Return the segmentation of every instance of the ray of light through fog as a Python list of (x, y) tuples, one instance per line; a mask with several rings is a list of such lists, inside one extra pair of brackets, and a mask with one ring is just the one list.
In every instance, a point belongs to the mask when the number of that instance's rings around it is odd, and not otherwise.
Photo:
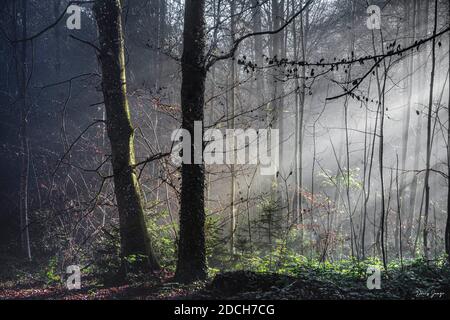
[[(387, 269), (388, 263), (423, 257), (428, 261), (440, 261), (450, 247), (450, 238), (445, 239), (449, 204), (449, 4), (448, 0), (375, 1), (351, 0), (210, 0), (188, 1), (166, 0), (80, 1), (72, 4), (67, 0), (8, 0), (0, 13), (0, 205), (0, 258), (18, 255), (32, 262), (35, 257), (50, 261), (47, 268), (65, 269), (73, 265), (96, 265), (98, 258), (115, 257), (111, 264), (118, 270), (141, 256), (152, 269), (166, 268), (185, 280), (204, 279), (207, 273), (246, 268), (272, 270), (278, 260), (333, 262), (348, 259), (372, 259)], [(219, 146), (209, 158), (224, 153), (222, 164), (192, 161), (214, 142), (199, 140), (205, 132)], [(227, 136), (235, 132), (249, 155), (237, 161)], [(189, 279), (189, 268), (201, 269)], [(369, 3), (379, 9), (368, 12)], [(254, 138), (243, 140), (242, 132)]]

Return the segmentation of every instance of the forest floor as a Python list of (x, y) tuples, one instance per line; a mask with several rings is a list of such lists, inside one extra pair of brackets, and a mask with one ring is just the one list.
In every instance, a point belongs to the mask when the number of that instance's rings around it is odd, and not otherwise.
[(151, 300), (172, 299), (212, 300), (217, 299), (286, 299), (290, 300), (333, 299), (450, 299), (450, 268), (446, 266), (416, 264), (382, 273), (381, 282), (381, 289), (368, 290), (367, 285), (367, 274), (361, 274), (361, 268), (348, 269), (346, 273), (338, 272), (329, 268), (323, 269), (312, 268), (309, 266), (300, 268), (295, 275), (290, 274), (244, 271), (236, 271), (221, 273), (207, 281), (186, 285), (177, 283), (172, 281), (173, 273), (165, 272), (156, 277), (144, 279), (134, 279), (127, 284), (105, 285), (88, 276), (82, 279), (82, 289), (70, 291), (60, 283), (49, 283), (30, 274), (19, 279), (0, 279), (0, 299), (45, 299), (68, 300), (127, 299)]

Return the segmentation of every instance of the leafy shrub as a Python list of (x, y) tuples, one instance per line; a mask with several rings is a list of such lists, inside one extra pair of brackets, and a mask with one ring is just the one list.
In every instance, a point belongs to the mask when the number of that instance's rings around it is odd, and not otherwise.
[(49, 285), (53, 285), (61, 282), (61, 276), (59, 270), (58, 264), (58, 260), (56, 257), (52, 257), (49, 261), (46, 267), (42, 272), (41, 276), (45, 279), (47, 284)]

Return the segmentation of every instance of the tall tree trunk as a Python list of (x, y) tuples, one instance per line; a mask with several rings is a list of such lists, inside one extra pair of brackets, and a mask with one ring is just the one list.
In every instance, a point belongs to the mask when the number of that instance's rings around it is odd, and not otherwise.
[[(370, 198), (371, 188), (371, 181), (373, 164), (374, 154), (374, 150), (376, 135), (374, 134), (370, 141), (368, 135), (369, 131), (369, 127), (368, 125), (369, 121), (368, 117), (369, 111), (368, 105), (366, 102), (365, 122), (365, 126), (364, 133), (365, 131), (364, 146), (364, 162), (363, 169), (364, 167), (363, 180), (363, 188), (362, 188), (364, 199), (363, 204), (361, 236), (361, 256), (363, 260), (366, 258), (366, 254), (365, 247), (367, 223), (368, 213), (368, 203)], [(374, 127), (374, 133), (376, 133), (376, 129), (378, 124), (378, 114), (377, 112)], [(369, 98), (371, 87), (371, 77), (369, 84), (367, 95)]]
[(385, 270), (387, 269), (387, 259), (385, 239), (386, 231), (385, 233), (387, 211), (385, 205), (385, 198), (384, 175), (384, 130), (385, 108), (385, 90), (386, 80), (388, 76), (386, 70), (383, 79), (383, 85), (380, 98), (379, 97), (380, 105), (381, 112), (380, 119), (380, 130), (379, 161), (379, 165), (381, 188), (381, 213), (380, 224), (381, 248), (383, 263)]
[[(21, 248), (23, 256), (32, 261), (29, 232), (28, 185), (30, 161), (28, 134), (27, 132), (28, 126), (27, 85), (27, 42), (23, 41), (21, 45), (18, 73), (20, 105), (20, 130), (19, 134), (20, 140), (20, 158), (21, 166), (19, 200), (19, 207), (21, 235)], [(22, 39), (26, 39), (27, 35), (27, 0), (22, 0), (21, 5)]]
[[(299, 215), (300, 205), (300, 174), (299, 170), (301, 153), (299, 146), (299, 136), (301, 132), (302, 127), (300, 123), (300, 113), (301, 111), (299, 97), (300, 84), (298, 75), (296, 75), (294, 84), (295, 86), (294, 100), (295, 110), (295, 117), (294, 122), (295, 122), (294, 151), (295, 156), (294, 161), (294, 173), (295, 185), (293, 198), (294, 202), (293, 208), (294, 212), (293, 217), (293, 222), (298, 224), (300, 213)], [(298, 43), (297, 24), (295, 19), (292, 24), (293, 52), (293, 57), (294, 61), (298, 61), (299, 56), (298, 51)], [(291, 0), (292, 12), (295, 12), (296, 0)]]
[[(179, 281), (188, 282), (207, 278), (207, 271), (205, 249), (205, 222), (204, 199), (204, 183), (205, 169), (204, 164), (195, 164), (192, 160), (190, 164), (182, 164), (181, 204), (180, 211), (180, 231), (176, 277)], [(182, 128), (186, 130), (194, 137), (194, 122), (199, 121), (203, 123), (204, 115), (203, 111), (206, 73), (205, 64), (205, 30), (206, 26), (204, 14), (205, 10), (205, 0), (186, 0), (185, 5), (183, 38), (184, 44), (182, 59), (182, 83), (181, 94), (182, 116)], [(202, 152), (202, 150), (194, 150), (194, 139), (191, 139), (191, 154), (193, 158), (196, 152)]]
[[(282, 51), (282, 33), (278, 32), (270, 35), (270, 48), (269, 53), (272, 57), (274, 69), (274, 75), (271, 80), (271, 101), (269, 105), (269, 109), (267, 114), (268, 126), (271, 128), (275, 128), (279, 129), (280, 145), (283, 145), (283, 131), (280, 127), (282, 114), (281, 109), (282, 108), (281, 99), (280, 80), (276, 79), (282, 77), (281, 70), (281, 64), (278, 63), (281, 59)], [(269, 246), (272, 247), (272, 223), (274, 220), (281, 221), (282, 210), (284, 205), (283, 197), (281, 193), (280, 186), (278, 182), (278, 172), (273, 178), (271, 184), (270, 197), (272, 202), (276, 204), (276, 209), (268, 215), (269, 219), (269, 228), (267, 229), (269, 241)], [(276, 30), (280, 28), (281, 24), (281, 18), (282, 12), (280, 8), (281, 6), (279, 0), (271, 0), (271, 14), (272, 30)], [(282, 147), (279, 147), (280, 167), (282, 167)]]
[[(346, 190), (347, 206), (349, 218), (350, 226), (351, 253), (351, 255), (353, 258), (356, 251), (357, 255), (358, 253), (357, 249), (355, 252), (356, 240), (356, 236), (354, 231), (353, 214), (351, 208), (350, 185), (350, 151), (349, 146), (350, 142), (349, 140), (348, 119), (349, 97), (348, 94), (345, 98), (344, 107), (344, 116), (345, 136), (346, 158), (346, 165), (347, 169), (346, 174)], [(351, 30), (349, 50), (349, 56), (354, 56), (354, 30), (355, 8), (355, 4), (354, 0), (351, 0)], [(347, 81), (351, 82), (350, 81), (351, 77), (351, 64), (348, 69), (347, 77)]]
[[(409, 131), (411, 115), (413, 81), (414, 63), (414, 55), (411, 55), (405, 65), (407, 77), (407, 85), (408, 89), (407, 96), (407, 104), (405, 112), (405, 119), (402, 138), (402, 148), (401, 169), (403, 173), (406, 169), (406, 162), (408, 153)], [(407, 23), (405, 29), (405, 35), (410, 29), (410, 36), (412, 40), (406, 40), (409, 41), (414, 42), (416, 30), (416, 12), (417, 0), (412, 1), (412, 11), (410, 16), (410, 0), (405, 0), (404, 4), (405, 6), (405, 14)], [(404, 210), (405, 206), (405, 178), (405, 174), (401, 174), (399, 196), (401, 203), (400, 210)], [(401, 237), (402, 229), (398, 232)], [(412, 216), (410, 213), (408, 217)]]
[[(432, 64), (431, 69), (430, 88), (428, 105), (427, 128), (427, 142), (426, 167), (424, 187), (425, 187), (425, 200), (424, 223), (423, 237), (424, 255), (427, 261), (429, 257), (428, 238), (428, 219), (429, 215), (430, 195), (430, 188), (429, 181), (431, 164), (430, 163), (431, 159), (432, 139), (432, 124), (433, 98), (434, 83), (436, 60), (436, 38), (433, 38), (432, 43)], [(434, 5), (434, 22), (433, 35), (435, 36), (437, 32), (437, 26), (438, 12), (437, 10), (438, 2), (439, 1), (435, 0)]]
[[(236, 219), (236, 205), (235, 201), (236, 195), (236, 184), (235, 167), (234, 163), (236, 159), (234, 150), (235, 146), (233, 141), (233, 150), (226, 150), (229, 152), (233, 152), (233, 162), (230, 166), (231, 183), (230, 198), (230, 254), (233, 255), (235, 251), (235, 241)], [(230, 68), (231, 73), (229, 81), (230, 90), (229, 95), (229, 105), (228, 103), (229, 110), (228, 115), (229, 119), (228, 128), (233, 130), (235, 127), (236, 88), (239, 82), (235, 59), (237, 55), (235, 52), (235, 56), (230, 61)], [(236, 11), (236, 0), (231, 0), (230, 5), (230, 13), (231, 17), (230, 22), (231, 26), (230, 27), (232, 43), (235, 41)]]
[[(378, 92), (378, 106), (377, 113), (379, 113), (380, 118), (379, 141), (379, 154), (378, 152), (379, 160), (380, 186), (381, 192), (381, 207), (380, 226), (376, 242), (377, 244), (379, 238), (381, 241), (381, 251), (384, 269), (387, 269), (387, 259), (385, 241), (386, 213), (385, 198), (384, 175), (384, 131), (385, 109), (385, 96), (386, 84), (388, 76), (388, 72), (385, 61), (383, 61), (384, 73), (383, 71), (382, 85), (380, 82), (379, 68), (376, 68), (375, 72)], [(374, 54), (377, 54), (374, 39), (375, 39), (373, 30), (372, 33), (372, 42)], [(380, 29), (380, 40), (383, 44), (383, 34)], [(384, 47), (381, 45), (381, 53), (384, 54)]]
[(100, 48), (99, 58), (102, 70), (102, 87), (105, 104), (107, 133), (111, 144), (112, 162), (114, 177), (114, 184), (119, 216), (122, 257), (133, 255), (140, 255), (145, 257), (142, 266), (151, 270), (159, 270), (159, 264), (154, 254), (146, 226), (140, 188), (135, 171), (134, 138), (134, 130), (132, 126), (127, 96), (124, 45), (121, 16), (122, 9), (120, 0), (96, 0), (94, 7), (94, 11), (98, 27)]
[[(413, 234), (414, 221), (417, 209), (416, 202), (418, 182), (418, 175), (414, 173), (410, 188), (409, 210), (409, 214), (407, 222), (406, 239), (409, 243), (412, 255), (415, 256), (416, 253), (414, 249), (415, 248), (412, 232)], [(413, 171), (419, 170), (421, 156), (421, 141), (423, 125), (422, 114), (420, 111), (417, 118), (417, 122), (415, 132), (415, 138)], [(423, 2), (418, 0), (417, 7), (417, 11), (418, 15), (417, 20), (419, 25), (417, 38), (422, 37), (426, 34), (428, 21), (427, 14), (428, 16), (428, 1)], [(417, 92), (420, 92), (422, 80), (427, 78), (425, 72), (424, 72), (418, 76), (420, 76), (420, 80), (416, 82)], [(418, 65), (423, 65), (423, 53), (419, 53), (418, 58)], [(419, 95), (419, 105), (425, 104)], [(426, 69), (426, 64), (425, 62), (423, 69), (424, 71)], [(422, 9), (422, 3), (426, 7)], [(420, 212), (419, 217), (420, 219)]]
[[(300, 224), (299, 236), (300, 246), (300, 254), (303, 254), (304, 231), (303, 226), (303, 209), (302, 202), (303, 176), (302, 178), (303, 168), (302, 154), (303, 150), (303, 137), (305, 97), (305, 85), (306, 69), (304, 65), (300, 67), (300, 74), (299, 72), (300, 82), (297, 75), (294, 83), (296, 88), (295, 95), (295, 144), (294, 148), (295, 152), (295, 201), (295, 216), (296, 222)], [(307, 38), (304, 23), (304, 17), (305, 13), (301, 13), (300, 18), (300, 40), (298, 44), (298, 40), (295, 20), (294, 19), (293, 24), (294, 61), (298, 61), (298, 51), (301, 50), (301, 58), (304, 62), (306, 59), (306, 45)], [(295, 1), (292, 2), (292, 12), (298, 11), (295, 7)], [(303, 7), (303, 0), (300, 2), (300, 6)], [(299, 44), (301, 48), (297, 48)]]

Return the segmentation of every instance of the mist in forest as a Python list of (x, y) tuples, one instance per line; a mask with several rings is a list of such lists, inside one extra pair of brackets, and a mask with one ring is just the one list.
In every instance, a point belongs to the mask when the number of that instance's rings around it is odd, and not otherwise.
[[(323, 263), (327, 261), (378, 259), (385, 269), (390, 262), (421, 258), (436, 262), (449, 252), (449, 78), (449, 2), (444, 0), (284, 0), (185, 0), (107, 0), (85, 1), (51, 0), (3, 0), (0, 13), (0, 174), (0, 260), (24, 259), (35, 264), (52, 262), (61, 273), (69, 264), (125, 270), (130, 257), (142, 256), (151, 270), (173, 270), (179, 279), (204, 280), (206, 273), (249, 268), (258, 258), (295, 256)], [(279, 166), (274, 175), (262, 175), (259, 164), (174, 164), (170, 157), (175, 145), (171, 135), (180, 128), (192, 133), (194, 120), (203, 123), (203, 129), (279, 130)], [(193, 154), (209, 143), (205, 140), (200, 147), (187, 143)]]

